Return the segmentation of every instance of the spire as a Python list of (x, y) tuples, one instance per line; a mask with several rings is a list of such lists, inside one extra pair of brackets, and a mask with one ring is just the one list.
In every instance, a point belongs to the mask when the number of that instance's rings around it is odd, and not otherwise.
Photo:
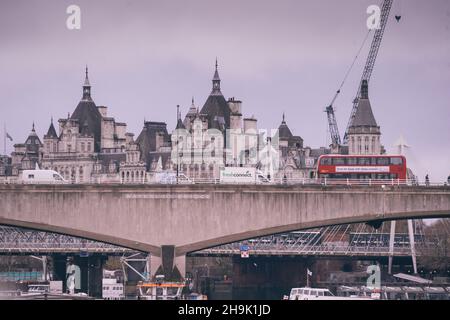
[(213, 86), (212, 90), (211, 95), (222, 95), (222, 94), (220, 90), (220, 84), (221, 80), (219, 76), (218, 69), (218, 62), (216, 57), (215, 70), (215, 71), (212, 82)]
[(367, 80), (363, 80), (361, 86), (361, 92), (354, 118), (351, 127), (378, 127), (372, 109), (368, 95), (368, 84)]
[(51, 117), (51, 123), (47, 133), (44, 137), (45, 138), (57, 138), (57, 134), (55, 128), (53, 124), (53, 117)]
[(286, 123), (285, 118), (285, 113), (283, 112), (282, 118), (282, 122), (279, 127), (278, 129), (279, 137), (283, 139), (290, 139), (293, 135)]
[(32, 124), (32, 129), (29, 135), (29, 137), (36, 136), (37, 136), (35, 129), (35, 125), (34, 120)]
[(368, 82), (367, 80), (363, 80), (361, 86), (361, 99), (368, 99)]
[(88, 76), (88, 67), (86, 64), (85, 75), (85, 79), (83, 87), (83, 100), (92, 100), (91, 97), (91, 87)]
[(181, 115), (179, 109), (179, 105), (177, 105), (177, 124), (176, 129), (185, 129), (185, 127), (181, 119)]
[(86, 64), (85, 73), (85, 79), (84, 86), (90, 86), (88, 75), (88, 67)]

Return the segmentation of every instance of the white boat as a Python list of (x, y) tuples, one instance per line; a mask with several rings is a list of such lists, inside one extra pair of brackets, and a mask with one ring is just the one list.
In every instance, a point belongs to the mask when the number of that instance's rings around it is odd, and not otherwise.
[(333, 295), (328, 289), (322, 288), (316, 288), (305, 287), (301, 288), (292, 288), (289, 296), (289, 300), (373, 300), (369, 297), (351, 296), (347, 297), (337, 296)]

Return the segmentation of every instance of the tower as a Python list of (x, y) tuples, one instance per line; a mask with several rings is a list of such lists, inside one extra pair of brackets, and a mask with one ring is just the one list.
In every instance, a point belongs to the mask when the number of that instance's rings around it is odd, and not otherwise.
[(222, 95), (221, 91), (220, 90), (220, 86), (221, 80), (219, 76), (218, 69), (218, 62), (216, 57), (215, 70), (215, 71), (212, 82), (213, 84), (211, 95)]
[(94, 152), (101, 152), (102, 124), (102, 116), (91, 97), (91, 87), (88, 76), (88, 69), (86, 66), (85, 75), (85, 80), (83, 86), (83, 97), (70, 117), (67, 121), (60, 122), (60, 127), (62, 124), (65, 130), (69, 130), (69, 126), (65, 123), (72, 122), (74, 127), (71, 131), (76, 128), (77, 133), (92, 137), (94, 140)]
[(226, 100), (223, 95), (221, 91), (221, 80), (218, 71), (218, 63), (216, 58), (214, 75), (212, 81), (212, 90), (208, 98), (200, 112), (200, 114), (206, 116), (208, 123), (208, 128), (220, 129), (220, 131), (224, 131), (230, 127), (230, 114), (231, 112)]
[(85, 81), (83, 85), (83, 96), (82, 100), (88, 101), (92, 101), (91, 94), (91, 87), (88, 76), (88, 68), (86, 65), (85, 74)]
[(370, 102), (368, 95), (368, 81), (363, 79), (361, 87), (361, 92), (356, 113), (352, 124), (349, 128), (348, 134), (349, 138), (349, 154), (364, 155), (375, 155), (384, 153), (380, 141), (381, 131), (374, 117)]

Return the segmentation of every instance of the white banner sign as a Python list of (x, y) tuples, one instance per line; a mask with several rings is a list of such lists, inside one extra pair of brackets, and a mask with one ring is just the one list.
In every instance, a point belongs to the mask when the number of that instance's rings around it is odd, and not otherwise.
[(336, 169), (336, 173), (389, 173), (390, 171), (390, 167), (388, 166), (363, 166), (359, 167), (351, 166), (337, 166)]
[(255, 183), (256, 179), (256, 172), (255, 168), (233, 167), (226, 167), (221, 169), (220, 174), (220, 180), (221, 182), (230, 183)]

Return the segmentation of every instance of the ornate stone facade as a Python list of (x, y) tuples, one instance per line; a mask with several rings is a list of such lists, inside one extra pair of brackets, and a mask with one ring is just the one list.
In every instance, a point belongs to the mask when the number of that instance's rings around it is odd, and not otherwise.
[(59, 120), (59, 134), (57, 134), (52, 121), (47, 133), (44, 137), (44, 142), (42, 162), (42, 169), (52, 169), (58, 172), (67, 180), (74, 183), (97, 182), (118, 182), (122, 181), (133, 182), (145, 181), (145, 166), (139, 159), (139, 151), (133, 139), (133, 135), (126, 132), (126, 124), (117, 122), (107, 114), (107, 106), (96, 106), (91, 96), (91, 87), (88, 76), (88, 72), (86, 68), (86, 76), (83, 88), (83, 97), (73, 113), (66, 118)]

